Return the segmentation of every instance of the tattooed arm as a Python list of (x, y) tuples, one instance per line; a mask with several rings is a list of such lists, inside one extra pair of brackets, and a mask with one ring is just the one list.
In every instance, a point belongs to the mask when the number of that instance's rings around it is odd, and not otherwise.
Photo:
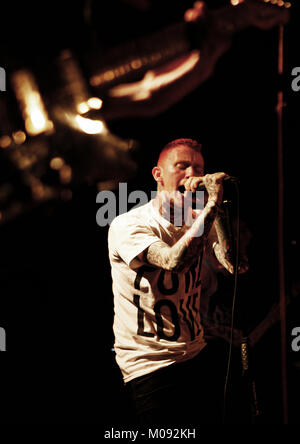
[(204, 176), (203, 180), (209, 195), (208, 201), (203, 211), (197, 218), (194, 223), (180, 239), (171, 247), (162, 241), (156, 242), (149, 246), (145, 253), (144, 257), (149, 264), (162, 268), (168, 271), (182, 271), (190, 265), (200, 253), (204, 246), (204, 243), (210, 231), (218, 210), (218, 207), (222, 199), (223, 190), (222, 183), (222, 179), (226, 175), (223, 173), (217, 173)]
[[(229, 273), (234, 274), (234, 269), (235, 253), (233, 248), (235, 235), (231, 230), (235, 230), (235, 225), (234, 221), (229, 221), (224, 211), (220, 210), (217, 215), (211, 231), (208, 238), (208, 245), (209, 249), (218, 261)], [(243, 230), (240, 234), (238, 268), (239, 275), (248, 271), (249, 267), (246, 251), (247, 246), (251, 237), (251, 233), (244, 223)]]
[(217, 211), (217, 207), (215, 201), (211, 201), (206, 206), (202, 214), (197, 219), (189, 230), (171, 247), (162, 241), (155, 242), (149, 246), (145, 253), (145, 256), (148, 263), (155, 266), (160, 267), (168, 271), (173, 271), (177, 272), (182, 271), (190, 266), (195, 259), (200, 253), (203, 246), (203, 242), (210, 230)]
[(220, 212), (216, 217), (214, 224), (215, 234), (215, 241), (212, 246), (216, 257), (221, 265), (226, 269), (232, 274), (234, 273), (233, 258), (232, 239), (230, 239), (230, 233), (229, 233), (226, 225), (226, 221), (224, 213)]

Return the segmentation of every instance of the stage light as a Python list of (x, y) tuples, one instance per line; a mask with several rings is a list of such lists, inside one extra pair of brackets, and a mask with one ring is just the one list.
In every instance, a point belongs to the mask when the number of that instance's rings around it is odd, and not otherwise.
[(234, 6), (236, 6), (244, 2), (244, 0), (231, 0), (231, 4)]
[(92, 109), (98, 110), (101, 109), (103, 103), (101, 99), (97, 97), (91, 97), (87, 102), (89, 107)]
[(32, 136), (35, 136), (42, 133), (52, 131), (54, 127), (53, 122), (49, 119), (41, 96), (37, 84), (33, 75), (30, 71), (24, 70), (13, 72), (12, 77), (12, 84), (17, 100), (18, 100), (25, 124), (25, 128), (27, 133)]
[(89, 134), (99, 134), (107, 132), (103, 121), (97, 120), (88, 119), (78, 115), (75, 117), (75, 121), (79, 129), (81, 129), (84, 133)]
[(88, 112), (92, 109), (94, 110), (98, 110), (101, 109), (102, 105), (102, 101), (100, 98), (94, 97), (90, 97), (86, 102), (82, 102), (78, 104), (76, 108), (77, 108), (78, 113), (82, 115)]
[(70, 183), (72, 179), (72, 168), (68, 165), (64, 164), (60, 169), (59, 171), (59, 175), (61, 183), (66, 185)]
[(26, 140), (26, 135), (23, 130), (22, 132), (21, 130), (19, 131), (17, 131), (12, 134), (13, 139), (16, 144), (19, 145), (25, 142)]
[(8, 148), (10, 146), (12, 142), (11, 138), (7, 135), (0, 137), (0, 147), (4, 149)]
[(50, 163), (50, 167), (55, 170), (60, 170), (63, 166), (65, 164), (64, 159), (63, 159), (60, 157), (55, 157), (51, 159)]
[(77, 110), (79, 114), (83, 114), (87, 113), (90, 109), (89, 105), (85, 102), (82, 102), (77, 105)]

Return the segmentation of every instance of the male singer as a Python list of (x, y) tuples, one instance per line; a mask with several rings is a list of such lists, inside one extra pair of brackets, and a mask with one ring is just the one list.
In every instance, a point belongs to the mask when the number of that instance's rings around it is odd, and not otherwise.
[[(151, 171), (157, 184), (157, 197), (146, 204), (114, 218), (109, 231), (109, 254), (112, 271), (115, 315), (114, 327), (116, 359), (141, 424), (181, 425), (179, 424), (219, 423), (221, 409), (224, 359), (220, 356), (213, 356), (214, 367), (210, 367), (209, 347), (205, 341), (200, 317), (201, 263), (207, 248), (212, 248), (217, 259), (232, 274), (234, 270), (230, 258), (230, 246), (223, 229), (219, 212), (222, 204), (223, 180), (227, 175), (222, 172), (204, 175), (204, 161), (199, 142), (189, 139), (178, 139), (166, 145), (160, 153), (157, 165)], [(207, 190), (206, 203), (202, 210), (192, 210), (192, 194), (201, 184)], [(192, 216), (190, 227), (182, 218), (182, 223), (178, 223), (181, 213), (184, 218), (183, 203)], [(184, 195), (179, 191), (183, 185), (185, 191)]]

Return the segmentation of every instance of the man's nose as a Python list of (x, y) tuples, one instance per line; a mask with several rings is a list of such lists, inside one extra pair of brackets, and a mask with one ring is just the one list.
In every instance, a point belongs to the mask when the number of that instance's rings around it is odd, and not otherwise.
[(185, 176), (186, 178), (193, 177), (195, 174), (193, 166), (188, 166), (190, 167), (186, 168), (186, 172)]

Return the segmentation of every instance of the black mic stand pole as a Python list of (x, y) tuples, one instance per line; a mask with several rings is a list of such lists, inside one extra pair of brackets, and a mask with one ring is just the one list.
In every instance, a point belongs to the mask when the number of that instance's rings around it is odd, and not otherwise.
[(288, 405), (287, 382), (287, 365), (286, 360), (287, 356), (286, 345), (286, 313), (285, 278), (284, 253), (284, 172), (283, 139), (283, 107), (285, 107), (283, 93), (283, 54), (284, 32), (284, 26), (280, 24), (279, 31), (278, 58), (278, 69), (279, 85), (277, 95), (277, 138), (278, 150), (277, 154), (278, 170), (278, 271), (279, 275), (280, 313), (281, 337), (281, 367), (282, 391), (283, 424), (288, 424)]

